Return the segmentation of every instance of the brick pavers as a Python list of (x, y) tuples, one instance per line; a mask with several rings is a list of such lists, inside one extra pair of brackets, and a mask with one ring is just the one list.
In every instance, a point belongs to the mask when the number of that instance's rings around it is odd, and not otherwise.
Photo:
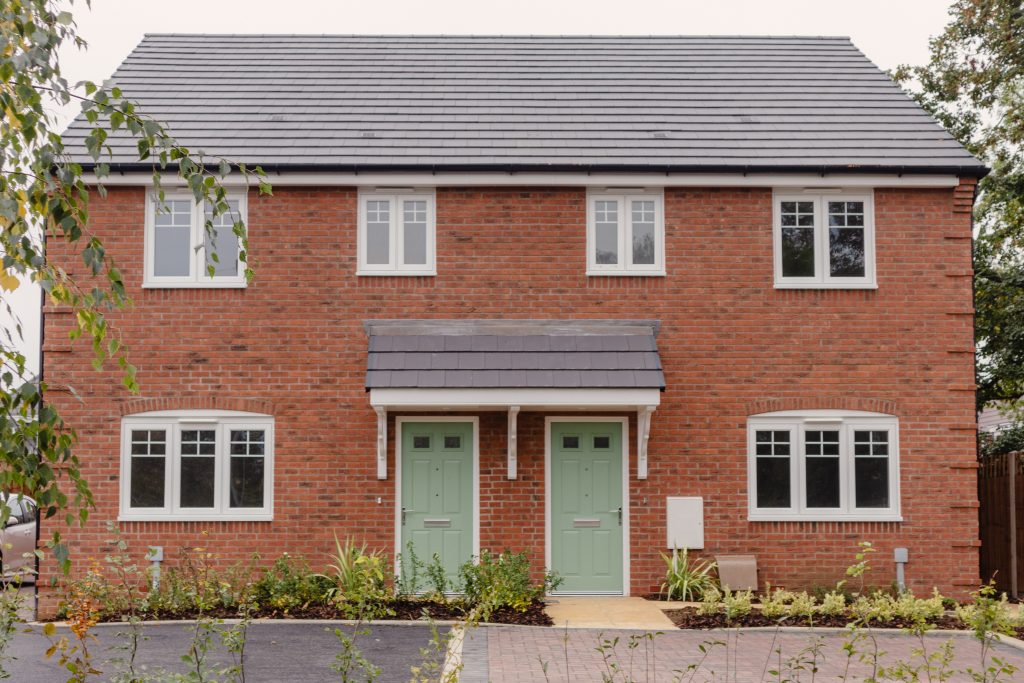
[[(740, 631), (668, 631), (649, 639), (640, 639), (635, 648), (629, 649), (629, 637), (643, 632), (503, 626), (486, 628), (486, 645), (480, 641), (466, 651), (466, 668), (472, 671), (473, 681), (481, 680), (486, 652), (486, 680), (492, 683), (517, 683), (523, 681), (601, 681), (608, 664), (632, 671), (632, 681), (690, 681), (691, 665), (699, 665), (692, 681), (770, 681), (779, 679), (765, 672), (783, 665), (783, 678), (796, 679), (792, 672), (786, 676), (787, 660), (810, 658), (809, 646), (820, 638), (817, 681), (839, 680), (849, 665), (847, 681), (862, 681), (871, 673), (870, 663), (848, 658), (842, 648), (848, 634), (837, 630), (801, 631), (748, 630)], [(912, 651), (921, 646), (916, 638), (897, 632), (874, 631), (874, 641), (866, 637), (856, 647), (866, 654), (877, 646), (880, 665), (892, 666), (901, 660), (918, 666), (922, 659)], [(949, 633), (927, 636), (924, 643), (930, 653), (951, 640), (955, 651), (954, 670), (980, 666), (980, 646), (970, 635)], [(997, 644), (994, 654), (1024, 671), (1024, 651), (1007, 644)], [(609, 649), (607, 666), (599, 649), (602, 642), (617, 638), (618, 645)], [(970, 681), (968, 674), (955, 674), (948, 681)], [(809, 668), (798, 680), (810, 680)], [(702, 662), (701, 644), (709, 651)]]

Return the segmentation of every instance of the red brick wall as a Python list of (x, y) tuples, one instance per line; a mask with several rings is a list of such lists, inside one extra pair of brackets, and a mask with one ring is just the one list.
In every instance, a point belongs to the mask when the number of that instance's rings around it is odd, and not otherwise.
[[(134, 546), (163, 545), (169, 557), (180, 545), (204, 545), (226, 559), (243, 559), (256, 549), (271, 557), (285, 550), (322, 562), (336, 532), (390, 550), (393, 546), (394, 478), (379, 482), (375, 475), (375, 417), (363, 387), (366, 341), (361, 322), (369, 318), (651, 318), (663, 321), (658, 343), (669, 384), (651, 427), (649, 479), (629, 479), (632, 508), (632, 592), (646, 594), (661, 583), (665, 496), (698, 495), (705, 497), (707, 553), (756, 553), (763, 580), (778, 585), (831, 583), (841, 577), (860, 539), (877, 543), (875, 582), (893, 580), (892, 547), (909, 547), (908, 582), (913, 589), (960, 593), (978, 582), (970, 258), (972, 188), (875, 191), (878, 290), (775, 290), (772, 269), (771, 191), (767, 189), (668, 189), (665, 194), (668, 278), (586, 277), (585, 272), (585, 192), (581, 189), (495, 188), (437, 190), (437, 278), (356, 278), (355, 190), (278, 188), (272, 198), (249, 197), (251, 255), (257, 279), (244, 290), (142, 290), (143, 189), (112, 189), (107, 199), (93, 198), (91, 225), (118, 262), (135, 306), (115, 316), (137, 367), (143, 402), (121, 390), (116, 370), (92, 371), (88, 345), (66, 341), (67, 315), (53, 310), (46, 314), (45, 374), (50, 384), (75, 386), (81, 401), (58, 389), (48, 395), (80, 432), (79, 456), (98, 503), (86, 529), (66, 531), (76, 559), (99, 555), (104, 523), (118, 514), (119, 415), (154, 408), (255, 406), (276, 416), (275, 520), (270, 523), (127, 523), (122, 526)], [(746, 416), (767, 410), (835, 407), (889, 411), (899, 416), (903, 523), (747, 523)], [(481, 414), (481, 538), (483, 547), (526, 549), (539, 564), (543, 557), (543, 415), (523, 412), (519, 419), (519, 480), (505, 480), (505, 415)], [(630, 449), (635, 451), (635, 418), (630, 421)]]

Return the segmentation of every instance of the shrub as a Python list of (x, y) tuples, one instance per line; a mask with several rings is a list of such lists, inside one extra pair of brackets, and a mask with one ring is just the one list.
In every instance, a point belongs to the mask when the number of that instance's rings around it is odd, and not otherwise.
[(725, 586), (722, 601), (726, 618), (729, 621), (743, 618), (749, 615), (752, 609), (752, 591), (739, 591), (732, 593)]
[(348, 537), (343, 545), (335, 535), (336, 552), (332, 556), (332, 564), (328, 565), (329, 575), (315, 575), (334, 584), (325, 592), (325, 598), (333, 602), (353, 617), (356, 613), (364, 612), (368, 606), (376, 606), (391, 599), (387, 586), (390, 574), (386, 564), (386, 559), (380, 551), (367, 552), (366, 545), (358, 546)]
[(824, 615), (831, 616), (839, 616), (845, 614), (847, 605), (846, 596), (841, 590), (836, 590), (826, 593), (821, 601), (819, 612)]
[(813, 618), (816, 611), (816, 601), (813, 595), (802, 591), (794, 594), (792, 599), (786, 610), (786, 615), (796, 620), (805, 620), (809, 623), (813, 622)]
[(680, 551), (675, 551), (671, 557), (661, 552), (662, 559), (666, 562), (666, 578), (661, 588), (661, 592), (668, 600), (698, 601), (702, 599), (706, 589), (717, 586), (717, 578), (710, 573), (716, 568), (716, 563), (703, 560), (690, 561), (688, 557), (688, 550), (684, 548)]
[(769, 585), (768, 591), (762, 600), (762, 607), (761, 612), (765, 617), (775, 619), (780, 618), (786, 615), (788, 611), (788, 606), (793, 600), (794, 594), (788, 591), (781, 589), (771, 590)]
[(994, 432), (978, 431), (978, 447), (979, 455), (982, 459), (994, 457), (1017, 451), (1024, 451), (1024, 422), (1018, 421), (1007, 428)]
[(508, 607), (521, 612), (526, 611), (533, 602), (543, 597), (547, 591), (555, 590), (562, 580), (551, 572), (547, 572), (542, 583), (536, 585), (530, 578), (530, 565), (525, 552), (513, 553), (507, 550), (495, 557), (488, 550), (482, 550), (477, 563), (470, 561), (460, 566), (459, 575), (465, 597), (470, 607), (480, 607), (485, 619), (495, 609)]
[(699, 614), (708, 616), (718, 614), (722, 611), (723, 607), (722, 598), (724, 597), (718, 587), (712, 585), (705, 590), (701, 599), (701, 603), (697, 608)]
[(329, 592), (334, 586), (330, 579), (320, 574), (314, 574), (304, 560), (285, 553), (275, 561), (253, 585), (253, 598), (257, 605), (271, 607), (282, 611), (286, 611), (319, 603), (325, 603)]

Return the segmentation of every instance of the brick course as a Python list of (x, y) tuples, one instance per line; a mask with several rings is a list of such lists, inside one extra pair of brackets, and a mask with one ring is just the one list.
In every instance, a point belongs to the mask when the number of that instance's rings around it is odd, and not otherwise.
[[(135, 548), (161, 544), (170, 558), (179, 545), (205, 545), (227, 560), (289, 552), (306, 554), (316, 565), (326, 558), (335, 532), (390, 550), (394, 539), (393, 418), (388, 481), (375, 479), (376, 420), (363, 387), (366, 347), (364, 318), (648, 318), (662, 320), (659, 345), (668, 385), (651, 426), (648, 480), (631, 479), (631, 591), (637, 595), (656, 589), (663, 575), (664, 498), (671, 495), (701, 495), (705, 500), (707, 553), (746, 552), (757, 554), (762, 580), (792, 587), (840, 579), (860, 539), (877, 543), (875, 581), (893, 580), (892, 547), (909, 547), (908, 583), (914, 589), (959, 594), (979, 581), (975, 478), (970, 204), (973, 180), (955, 189), (876, 189), (877, 290), (778, 290), (773, 287), (771, 189), (665, 189), (667, 278), (589, 277), (585, 276), (585, 191), (581, 188), (466, 188), (437, 190), (437, 277), (356, 277), (356, 191), (351, 188), (276, 188), (273, 198), (249, 197), (250, 254), (257, 278), (247, 289), (142, 289), (144, 189), (112, 187), (106, 199), (92, 198), (90, 226), (117, 261), (135, 305), (112, 315), (137, 365), (141, 396), (126, 394), (114, 366), (94, 372), (88, 344), (67, 341), (68, 314), (46, 310), (44, 364), (50, 399), (80, 432), (79, 456), (98, 505), (85, 529), (64, 530), (76, 558), (99, 556), (104, 522), (117, 517), (120, 415), (143, 410), (216, 407), (272, 413), (276, 418), (275, 518), (273, 522), (125, 523), (122, 529)], [(889, 412), (899, 416), (903, 523), (747, 523), (746, 417), (758, 411), (839, 408)], [(544, 555), (543, 414), (523, 411), (519, 418), (519, 480), (505, 480), (505, 414), (481, 413), (481, 546), (527, 550), (539, 566)], [(630, 417), (631, 472), (635, 472), (635, 415)], [(53, 244), (53, 257), (66, 260), (66, 251)], [(45, 563), (42, 585), (55, 570)], [(81, 400), (62, 389), (73, 385)]]

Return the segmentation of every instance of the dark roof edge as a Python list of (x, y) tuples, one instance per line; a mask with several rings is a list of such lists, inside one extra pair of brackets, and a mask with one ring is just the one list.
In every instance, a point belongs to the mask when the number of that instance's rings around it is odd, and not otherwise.
[[(495, 173), (588, 173), (678, 174), (721, 173), (745, 175), (755, 173), (772, 173), (855, 174), (883, 173), (888, 174), (952, 175), (982, 178), (992, 170), (980, 162), (976, 165), (955, 165), (929, 166), (907, 165), (764, 165), (714, 165), (694, 164), (668, 165), (548, 164), (245, 164), (250, 170), (258, 165), (268, 174), (307, 173), (428, 173), (486, 172)], [(152, 172), (154, 165), (143, 163), (113, 163), (108, 165), (111, 174)], [(93, 171), (98, 163), (90, 161), (80, 164), (85, 171)]]

